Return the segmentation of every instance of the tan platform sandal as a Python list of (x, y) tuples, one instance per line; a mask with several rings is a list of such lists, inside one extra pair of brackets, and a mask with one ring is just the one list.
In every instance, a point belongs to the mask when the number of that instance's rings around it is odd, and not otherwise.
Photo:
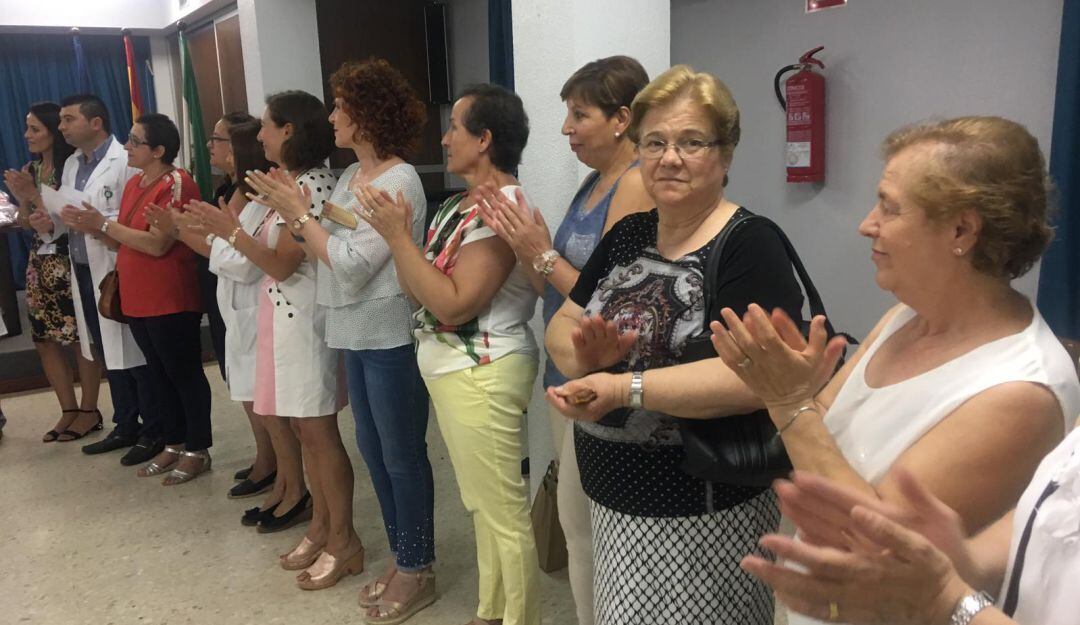
[(378, 616), (365, 616), (366, 622), (370, 625), (397, 625), (404, 622), (436, 601), (437, 597), (434, 572), (429, 570), (416, 573), (407, 573), (399, 571), (394, 575), (414, 575), (418, 581), (417, 592), (408, 601), (402, 602), (379, 599), (374, 605), (378, 610)]

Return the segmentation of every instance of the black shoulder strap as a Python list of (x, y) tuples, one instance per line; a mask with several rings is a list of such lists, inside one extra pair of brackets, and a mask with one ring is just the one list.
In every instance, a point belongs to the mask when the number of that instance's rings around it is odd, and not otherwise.
[[(789, 261), (795, 270), (808, 301), (811, 318), (820, 315), (825, 316), (827, 334), (831, 337), (837, 334), (828, 317), (820, 296), (794, 247), (782, 229), (769, 218), (747, 212), (743, 216), (729, 220), (711, 247), (705, 266), (705, 282), (704, 289), (706, 317), (706, 331), (711, 320), (721, 320), (719, 301), (715, 301), (714, 293), (718, 279), (719, 267), (726, 243), (735, 232), (755, 221), (761, 221), (768, 225), (779, 237), (785, 248)], [(857, 340), (846, 334), (842, 334), (850, 344), (858, 344)]]

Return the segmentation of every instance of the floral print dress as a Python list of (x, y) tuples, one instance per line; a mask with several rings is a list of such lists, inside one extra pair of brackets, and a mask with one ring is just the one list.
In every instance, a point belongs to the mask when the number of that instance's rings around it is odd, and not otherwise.
[[(65, 346), (76, 343), (79, 339), (72, 296), (71, 281), (72, 272), (69, 256), (67, 234), (46, 245), (35, 231), (26, 272), (26, 294), (32, 341), (37, 342), (55, 342)], [(48, 176), (42, 177), (39, 162), (33, 162), (30, 167), (38, 186), (47, 185), (54, 188), (59, 187), (55, 168)]]

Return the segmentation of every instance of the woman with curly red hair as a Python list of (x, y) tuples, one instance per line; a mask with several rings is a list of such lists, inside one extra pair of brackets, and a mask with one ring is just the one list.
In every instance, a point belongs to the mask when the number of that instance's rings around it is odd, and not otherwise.
[[(368, 607), (368, 623), (400, 623), (436, 600), (432, 566), (434, 558), (433, 478), (425, 441), (428, 417), (428, 395), (417, 366), (412, 337), (412, 306), (399, 284), (388, 243), (365, 221), (356, 217), (361, 210), (355, 193), (362, 189), (408, 199), (412, 206), (426, 207), (425, 193), (415, 168), (404, 160), (417, 144), (426, 119), (426, 109), (407, 80), (383, 59), (346, 63), (330, 77), (335, 106), (331, 117), (337, 146), (354, 150), (358, 162), (347, 168), (337, 182), (321, 220), (304, 220), (310, 202), (302, 191), (277, 176), (253, 174), (253, 185), (279, 214), (298, 225), (295, 231), (309, 255), (318, 258), (318, 303), (326, 308), (326, 342), (344, 354), (358, 447), (367, 465), (378, 497), (394, 563), (361, 591), (361, 605)], [(307, 541), (283, 558), (283, 564), (302, 562), (321, 547)], [(416, 209), (408, 226), (417, 245), (423, 238), (424, 212)]]

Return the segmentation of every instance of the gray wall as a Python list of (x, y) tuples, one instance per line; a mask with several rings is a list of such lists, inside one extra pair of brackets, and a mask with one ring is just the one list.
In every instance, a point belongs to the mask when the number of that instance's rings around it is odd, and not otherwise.
[[(919, 119), (970, 114), (996, 114), (1024, 123), (1049, 153), (1062, 6), (1062, 0), (854, 0), (847, 7), (806, 15), (801, 0), (671, 0), (672, 63), (686, 63), (719, 76), (732, 90), (742, 112), (743, 139), (735, 154), (728, 197), (778, 221), (793, 240), (813, 277), (837, 326), (862, 337), (894, 299), (875, 286), (868, 241), (858, 235), (855, 228), (875, 202), (875, 190), (882, 165), (877, 152), (880, 141), (891, 129)], [(827, 156), (825, 185), (786, 184), (784, 164), (784, 116), (773, 94), (772, 79), (776, 71), (816, 45), (824, 45), (827, 85)], [(1036, 272), (1017, 281), (1016, 287), (1033, 296)]]

